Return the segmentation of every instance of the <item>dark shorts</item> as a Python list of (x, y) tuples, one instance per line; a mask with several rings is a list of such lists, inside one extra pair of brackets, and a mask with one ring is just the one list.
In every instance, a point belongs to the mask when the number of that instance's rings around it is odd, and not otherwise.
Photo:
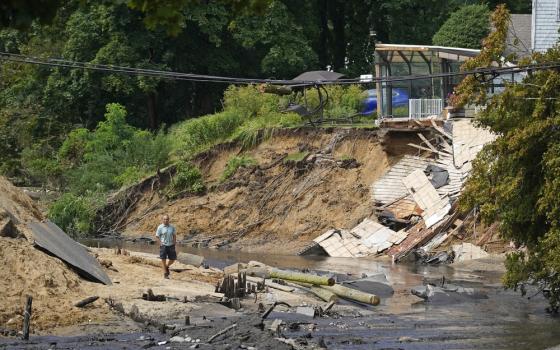
[(175, 245), (169, 246), (161, 245), (160, 248), (160, 258), (163, 259), (176, 260), (177, 258), (176, 250), (175, 249)]

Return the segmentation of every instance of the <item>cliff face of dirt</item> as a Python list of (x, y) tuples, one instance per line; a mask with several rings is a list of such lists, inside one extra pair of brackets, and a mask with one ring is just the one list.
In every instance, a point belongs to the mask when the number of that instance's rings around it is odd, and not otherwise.
[(25, 304), (26, 294), (34, 297), (32, 320), (34, 331), (58, 325), (70, 324), (77, 321), (87, 319), (88, 315), (73, 310), (72, 304), (66, 297), (79, 295), (81, 291), (80, 282), (78, 275), (58, 259), (34, 248), (32, 234), (26, 225), (30, 222), (44, 219), (39, 209), (29, 197), (4, 178), (0, 176), (0, 266), (0, 289), (2, 293), (0, 300), (0, 327), (21, 330), (23, 308)]
[[(170, 201), (163, 200), (155, 190), (146, 190), (125, 219), (124, 234), (128, 236), (153, 235), (162, 215), (169, 214), (179, 233), (179, 238), (219, 247), (242, 248), (247, 250), (274, 251), (281, 249), (283, 253), (293, 254), (303, 248), (314, 238), (330, 228), (351, 228), (366, 217), (374, 218), (370, 189), (370, 185), (404, 154), (416, 152), (406, 144), (418, 136), (414, 134), (392, 138), (389, 150), (380, 143), (376, 130), (310, 129), (283, 130), (253, 149), (245, 151), (236, 145), (219, 146), (198, 158), (196, 162), (202, 171), (209, 189), (205, 195), (189, 196)], [(229, 159), (239, 155), (250, 156), (258, 162), (257, 166), (238, 169), (234, 176), (221, 184), (219, 180)]]

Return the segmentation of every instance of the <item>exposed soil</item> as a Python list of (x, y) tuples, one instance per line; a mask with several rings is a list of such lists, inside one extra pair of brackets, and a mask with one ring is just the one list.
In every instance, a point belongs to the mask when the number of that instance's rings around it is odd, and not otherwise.
[[(196, 161), (204, 174), (209, 191), (201, 196), (188, 196), (171, 201), (162, 200), (156, 191), (147, 191), (126, 219), (129, 223), (124, 230), (127, 236), (152, 235), (160, 220), (161, 214), (168, 213), (179, 231), (179, 237), (200, 241), (211, 237), (210, 246), (226, 246), (248, 250), (273, 251), (280, 249), (286, 254), (293, 254), (304, 247), (314, 238), (330, 228), (351, 228), (366, 217), (373, 218), (373, 205), (370, 192), (370, 185), (404, 154), (417, 152), (406, 144), (418, 137), (411, 133), (392, 138), (388, 148), (380, 143), (376, 130), (326, 130), (304, 129), (282, 131), (253, 149), (245, 151), (235, 145), (220, 146), (200, 156)], [(241, 154), (252, 157), (258, 161), (258, 167), (240, 168), (232, 178), (221, 184), (219, 179), (228, 160), (232, 157)], [(303, 160), (289, 161), (284, 157), (297, 154), (306, 156)]]

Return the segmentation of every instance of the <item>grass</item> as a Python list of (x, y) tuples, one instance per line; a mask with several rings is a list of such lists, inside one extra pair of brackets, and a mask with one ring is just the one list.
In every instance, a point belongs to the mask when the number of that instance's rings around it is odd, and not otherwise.
[(254, 158), (247, 156), (235, 156), (229, 159), (221, 176), (220, 181), (223, 182), (232, 177), (236, 173), (239, 168), (244, 167), (252, 166), (258, 164)]

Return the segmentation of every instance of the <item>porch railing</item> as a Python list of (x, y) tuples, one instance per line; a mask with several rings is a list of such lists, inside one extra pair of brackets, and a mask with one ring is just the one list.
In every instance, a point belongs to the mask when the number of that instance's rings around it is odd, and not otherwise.
[(433, 116), (438, 116), (442, 112), (443, 108), (443, 99), (409, 99), (409, 119), (422, 119), (427, 118)]

